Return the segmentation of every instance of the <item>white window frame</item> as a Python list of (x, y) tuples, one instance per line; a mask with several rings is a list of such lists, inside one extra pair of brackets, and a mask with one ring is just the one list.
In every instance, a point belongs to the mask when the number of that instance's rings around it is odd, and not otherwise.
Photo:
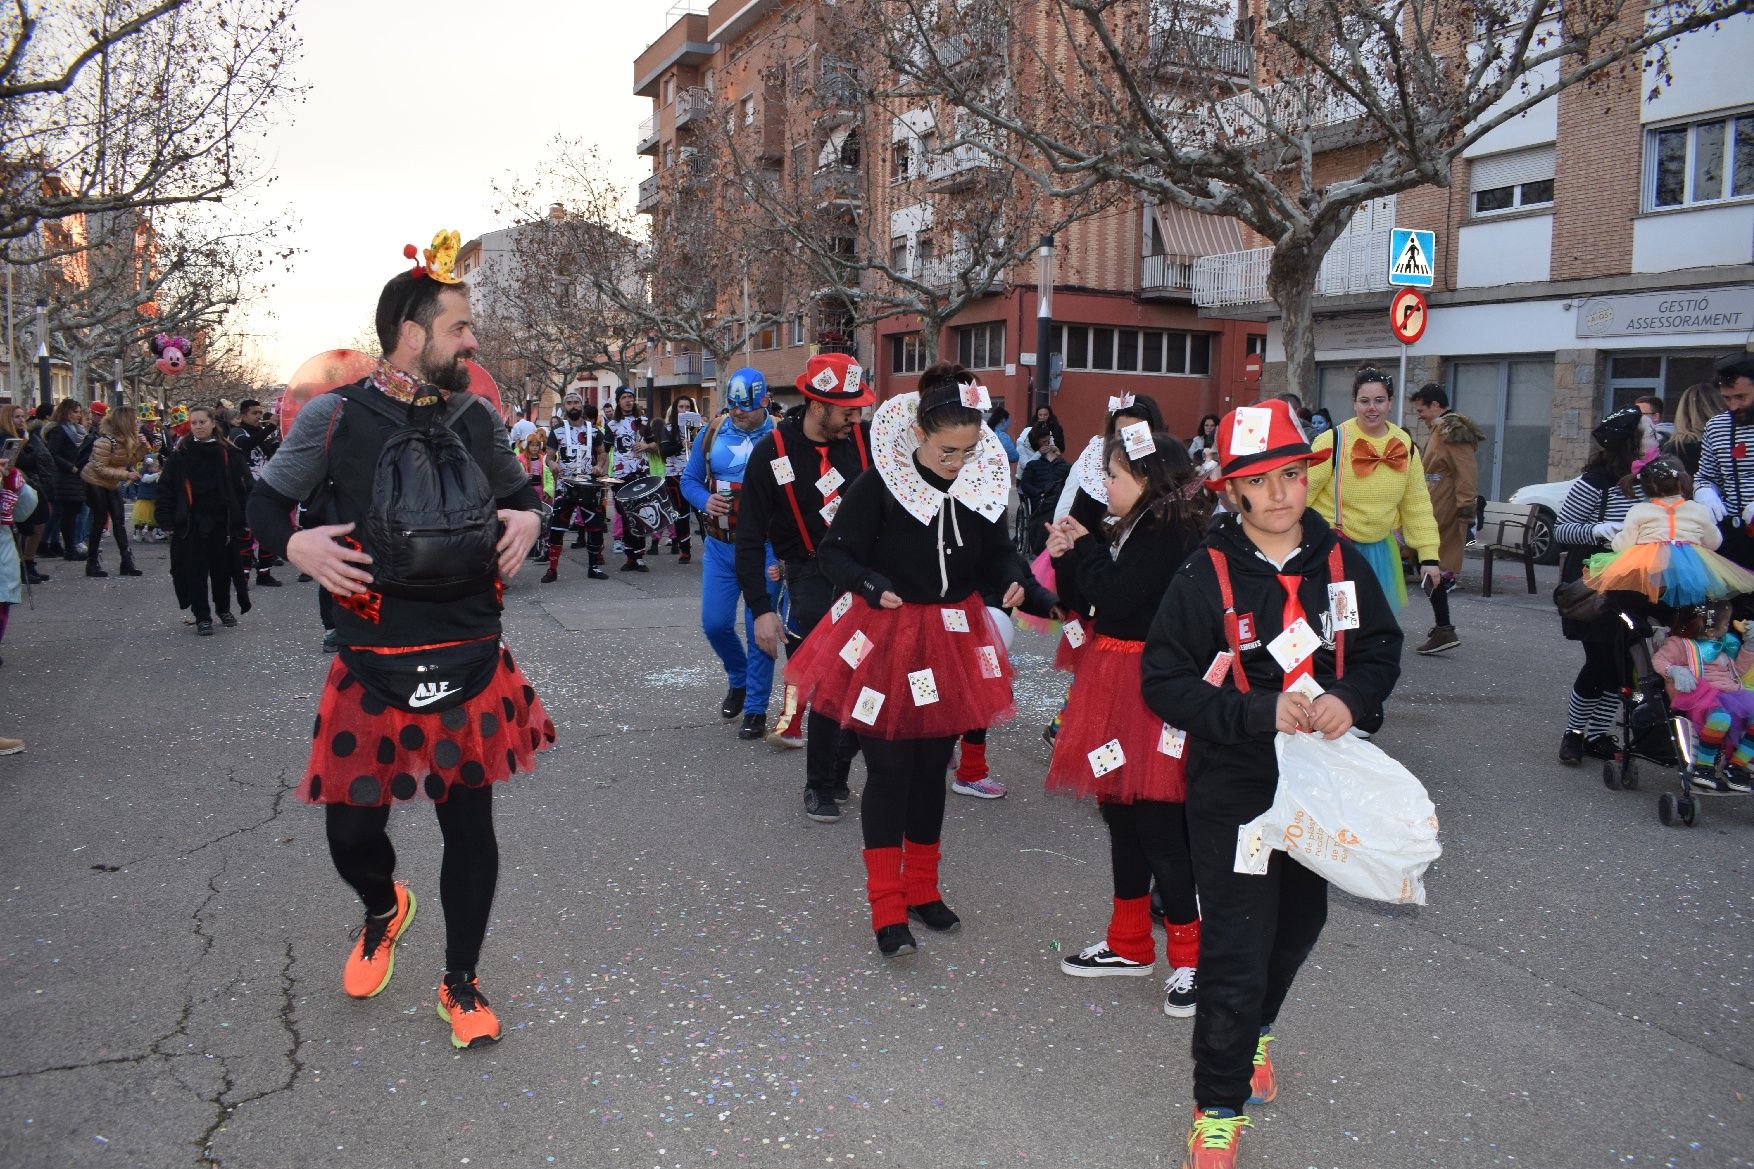
[(1001, 320), (961, 326), (957, 330), (957, 343), (958, 361), (971, 370), (1002, 369), (1005, 363), (1006, 323)]
[[(1097, 322), (1060, 324), (1055, 325), (1055, 352), (1061, 354), (1067, 371), (1087, 372), (1142, 377), (1211, 377), (1215, 334), (1201, 331), (1167, 330)], [(1067, 347), (1068, 329), (1085, 330), (1085, 361), (1081, 364), (1071, 364)], [(1123, 368), (1118, 364), (1121, 333), (1137, 334), (1134, 368)], [(1108, 342), (1107, 366), (1098, 366), (1095, 347), (1099, 330), (1103, 330)], [(1205, 370), (1193, 371), (1196, 338), (1204, 338)], [(1157, 354), (1157, 370), (1146, 370), (1146, 350), (1154, 347)]]
[[(1710, 115), (1645, 127), (1641, 206), (1645, 212), (1675, 211), (1698, 207), (1748, 202), (1754, 199), (1754, 188), (1741, 195), (1734, 194), (1736, 123), (1742, 119), (1754, 120), (1754, 106), (1715, 111)], [(1658, 144), (1662, 136), (1679, 130), (1686, 132), (1683, 193), (1681, 202), (1660, 204), (1656, 201), (1659, 166)], [(1721, 124), (1726, 128), (1719, 194), (1701, 197), (1695, 189), (1700, 128)]]
[(897, 375), (911, 375), (920, 373), (925, 367), (923, 359), (924, 352), (922, 334), (916, 333), (896, 334), (889, 336), (891, 372)]

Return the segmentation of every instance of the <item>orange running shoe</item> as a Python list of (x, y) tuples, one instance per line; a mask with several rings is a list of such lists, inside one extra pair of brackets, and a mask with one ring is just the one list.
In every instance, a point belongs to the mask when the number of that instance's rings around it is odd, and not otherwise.
[(475, 976), (465, 978), (447, 974), (439, 987), (437, 1014), (451, 1024), (453, 1046), (460, 1049), (470, 1048), (498, 1040), (501, 1036), (501, 1027), (486, 998), (480, 993)]
[(1251, 1093), (1248, 1104), (1273, 1103), (1277, 1094), (1276, 1076), (1267, 1047), (1275, 1038), (1269, 1034), (1263, 1034), (1258, 1038), (1251, 1077)]
[(343, 978), (344, 991), (351, 997), (366, 998), (375, 996), (386, 987), (393, 973), (395, 947), (416, 913), (416, 900), (408, 886), (398, 881), (395, 885), (397, 909), (387, 920), (367, 915), (365, 922), (352, 934), (357, 940), (345, 963)]
[(1236, 1162), (1236, 1146), (1242, 1128), (1253, 1127), (1247, 1115), (1229, 1114), (1228, 1110), (1215, 1109), (1204, 1111), (1196, 1110), (1187, 1141), (1188, 1150), (1182, 1169), (1234, 1169)]

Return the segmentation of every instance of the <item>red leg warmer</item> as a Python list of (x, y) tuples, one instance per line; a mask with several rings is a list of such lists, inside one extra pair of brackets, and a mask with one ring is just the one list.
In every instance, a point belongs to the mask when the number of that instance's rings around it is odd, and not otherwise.
[(941, 843), (922, 844), (904, 839), (902, 881), (906, 904), (912, 906), (927, 904), (941, 899), (939, 888), (939, 866), (941, 854)]
[(1114, 898), (1112, 915), (1106, 936), (1108, 948), (1119, 956), (1138, 963), (1149, 964), (1155, 961), (1155, 944), (1149, 907), (1149, 896), (1133, 898)]
[(902, 866), (902, 851), (899, 847), (864, 849), (863, 856), (867, 872), (867, 897), (871, 907), (873, 930), (890, 925), (906, 924), (906, 903), (903, 893)]
[(1166, 923), (1166, 953), (1170, 967), (1198, 967), (1199, 961), (1200, 920), (1196, 919), (1187, 924)]

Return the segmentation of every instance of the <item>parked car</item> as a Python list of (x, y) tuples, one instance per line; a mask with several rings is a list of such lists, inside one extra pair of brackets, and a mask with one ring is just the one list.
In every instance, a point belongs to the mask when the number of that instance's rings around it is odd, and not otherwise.
[(1560, 558), (1560, 548), (1554, 537), (1554, 527), (1557, 515), (1572, 485), (1576, 481), (1576, 477), (1562, 481), (1528, 485), (1514, 491), (1508, 502), (1518, 505), (1534, 505), (1537, 509), (1529, 538), (1536, 562), (1545, 565), (1557, 564)]

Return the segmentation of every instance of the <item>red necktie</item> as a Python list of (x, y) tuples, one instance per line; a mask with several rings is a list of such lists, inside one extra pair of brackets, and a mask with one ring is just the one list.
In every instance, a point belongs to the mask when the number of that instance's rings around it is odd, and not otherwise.
[[(1286, 600), (1282, 614), (1282, 629), (1289, 630), (1298, 620), (1305, 620), (1305, 614), (1298, 596), (1298, 590), (1303, 577), (1297, 576), (1275, 575), (1286, 594)], [(1299, 677), (1313, 676), (1314, 651), (1295, 666), (1285, 670), (1282, 691), (1290, 691)]]

